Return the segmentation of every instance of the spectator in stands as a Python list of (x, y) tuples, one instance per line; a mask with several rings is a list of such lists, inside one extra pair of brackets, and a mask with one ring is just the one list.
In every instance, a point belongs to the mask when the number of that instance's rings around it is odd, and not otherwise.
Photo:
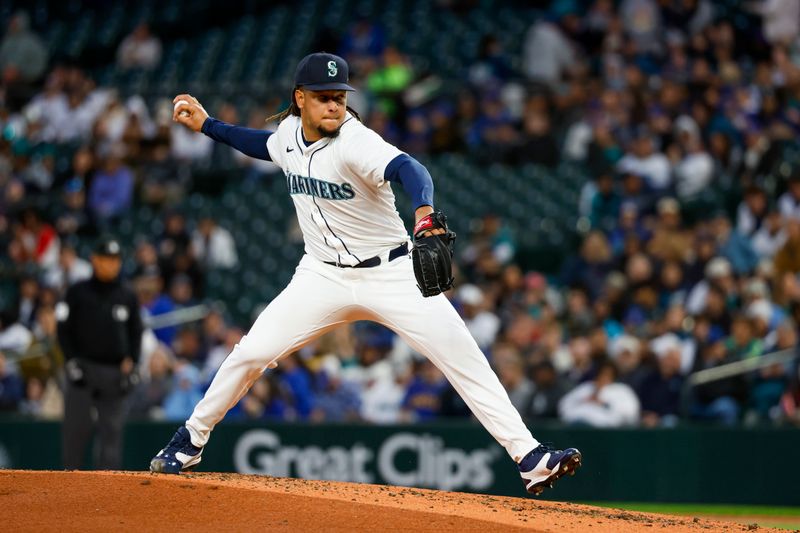
[(353, 71), (367, 70), (377, 62), (383, 54), (386, 47), (386, 40), (385, 31), (379, 23), (373, 21), (366, 17), (359, 17), (352, 25), (347, 33), (343, 36), (339, 51), (340, 55), (347, 60), (349, 64), (353, 66)]
[[(191, 325), (187, 325), (180, 328), (171, 346), (177, 359), (186, 361), (199, 368), (202, 367), (207, 355), (202, 344), (199, 332), (197, 328)], [(199, 381), (200, 376), (198, 376), (198, 385)]]
[(28, 14), (22, 11), (18, 11), (9, 19), (7, 32), (0, 44), (0, 68), (2, 72), (3, 86), (6, 92), (7, 102), (13, 110), (19, 109), (33, 94), (33, 84), (42, 78), (48, 61), (48, 54), (47, 49), (40, 37), (30, 30)]
[(483, 162), (504, 161), (511, 157), (515, 148), (519, 143), (520, 135), (515, 126), (513, 118), (503, 104), (498, 93), (489, 93), (484, 96), (480, 109), (481, 113), (474, 125), (474, 131), (480, 151), (478, 154)]
[[(592, 227), (608, 233), (612, 232), (621, 213), (621, 198), (618, 193), (614, 190), (614, 181), (612, 175), (608, 173), (600, 174), (596, 179), (596, 183), (597, 191), (592, 199), (589, 217)], [(625, 204), (633, 208), (634, 221), (635, 223), (635, 206), (632, 204)]]
[(168, 348), (160, 343), (149, 359), (147, 377), (141, 381), (131, 394), (130, 403), (130, 417), (135, 418), (145, 418), (159, 420), (164, 418), (164, 407), (166, 399), (174, 388), (174, 379), (172, 375), (173, 357)]
[(56, 142), (63, 143), (75, 142), (86, 143), (91, 142), (94, 124), (105, 108), (111, 95), (110, 91), (105, 88), (97, 88), (92, 80), (86, 76), (82, 70), (76, 67), (70, 67), (65, 74), (64, 90), (67, 98), (67, 104), (63, 111), (51, 117), (43, 117), (46, 121), (46, 127), (57, 132)]
[[(164, 282), (159, 269), (157, 265), (146, 265), (137, 272), (134, 282), (134, 288), (145, 315), (151, 318), (174, 311), (175, 304), (168, 295), (162, 294)], [(153, 327), (153, 332), (159, 341), (170, 347), (177, 333), (177, 326)]]
[[(19, 208), (26, 199), (26, 192), (24, 184), (18, 179), (12, 176), (7, 167), (0, 174), (0, 233), (6, 233), (13, 222)], [(10, 164), (7, 160), (3, 162), (6, 167)]]
[(173, 384), (172, 389), (165, 399), (163, 403), (165, 420), (173, 421), (182, 420), (189, 416), (197, 403), (202, 399), (202, 394), (200, 390), (200, 374), (198, 369), (188, 362), (179, 360), (174, 367)]
[(551, 120), (546, 112), (533, 110), (524, 114), (522, 137), (512, 160), (520, 164), (530, 163), (555, 168), (559, 162), (557, 141), (551, 127)]
[(204, 267), (212, 269), (229, 269), (234, 267), (239, 263), (234, 239), (230, 232), (217, 224), (213, 217), (206, 215), (201, 218), (195, 230), (192, 234), (191, 243), (193, 254)]
[(44, 269), (52, 268), (57, 266), (60, 247), (60, 240), (54, 228), (48, 223), (42, 219), (40, 213), (35, 208), (26, 208), (20, 214), (19, 223), (14, 226), (14, 239), (9, 246), (9, 256), (18, 264), (32, 264)]
[(209, 348), (202, 372), (203, 383), (210, 383), (219, 367), (241, 339), (245, 332), (240, 327), (225, 328), (224, 337), (221, 344)]
[(457, 301), (462, 304), (461, 314), (470, 332), (482, 350), (486, 351), (494, 341), (501, 326), (500, 320), (493, 312), (489, 311), (484, 293), (476, 285), (466, 284), (459, 288), (456, 295)]
[[(787, 365), (776, 364), (760, 369), (751, 380), (749, 394), (751, 411), (758, 420), (777, 420), (780, 416), (780, 401), (789, 385), (789, 372)], [(770, 348), (766, 351), (796, 350), (798, 343), (798, 335), (794, 320), (786, 319), (778, 327), (776, 333), (776, 344)]]
[(618, 370), (618, 381), (628, 385), (633, 389), (637, 391), (641, 389), (641, 385), (647, 376), (649, 370), (642, 363), (642, 348), (641, 341), (636, 337), (626, 334), (622, 334), (613, 339), (610, 344), (609, 355)]
[(273, 374), (266, 374), (257, 380), (246, 394), (234, 408), (226, 415), (226, 419), (241, 420), (291, 420), (295, 418), (294, 412), (287, 401), (278, 381)]
[[(741, 409), (741, 402), (746, 394), (746, 384), (743, 377), (740, 375), (699, 385), (693, 388), (694, 397), (691, 409), (691, 416), (696, 419), (715, 422), (730, 426), (734, 425), (738, 422)], [(723, 340), (718, 340), (700, 349), (693, 372), (721, 366), (736, 360), (733, 355), (728, 353)]]
[(311, 421), (350, 422), (359, 420), (360, 406), (360, 390), (354, 382), (342, 379), (342, 368), (341, 361), (336, 355), (330, 354), (323, 358), (320, 371), (317, 375), (318, 385), (314, 400), (314, 405), (310, 417)]
[(717, 239), (717, 244), (720, 255), (728, 259), (735, 273), (739, 275), (746, 274), (753, 272), (758, 262), (758, 257), (753, 249), (749, 240), (733, 228), (730, 220), (725, 213), (720, 212), (716, 214), (711, 222), (713, 232)]
[(565, 380), (571, 388), (590, 379), (595, 375), (596, 371), (591, 355), (591, 345), (585, 336), (574, 336), (568, 341), (567, 352), (568, 356), (564, 364), (565, 370), (563, 374)]
[(516, 251), (516, 244), (514, 235), (510, 229), (504, 224), (502, 219), (496, 213), (486, 212), (475, 226), (476, 230), (471, 237), (471, 242), (463, 247), (462, 256), (465, 270), (480, 272), (487, 274), (502, 265), (509, 263), (513, 258)]
[(525, 58), (524, 71), (528, 79), (545, 83), (554, 87), (559, 83), (568, 72), (574, 69), (578, 58), (578, 48), (572, 39), (573, 30), (577, 29), (579, 22), (576, 16), (570, 14), (560, 17), (555, 15), (541, 18), (528, 30), (524, 44)]
[(713, 161), (703, 144), (697, 124), (690, 118), (684, 115), (676, 119), (676, 127), (682, 153), (681, 159), (675, 166), (676, 191), (679, 198), (684, 201), (696, 199), (712, 183), (714, 166)]
[(404, 55), (394, 46), (387, 46), (382, 55), (381, 65), (370, 73), (366, 80), (367, 89), (377, 97), (377, 103), (388, 116), (401, 120), (405, 113), (405, 105), (402, 99), (402, 95), (412, 82), (414, 77), (414, 73), (408, 58)]
[(314, 403), (313, 379), (311, 373), (300, 358), (298, 354), (294, 353), (289, 356), (282, 359), (279, 366), (279, 380), (280, 386), (286, 390), (290, 396), (293, 408), (297, 415), (298, 420), (307, 420), (311, 413)]
[(652, 341), (650, 347), (657, 360), (657, 367), (649, 370), (636, 389), (641, 402), (642, 416), (642, 425), (647, 427), (664, 426), (674, 426), (677, 422), (680, 411), (681, 393), (684, 379), (681, 374), (682, 346), (680, 339), (675, 335), (670, 333), (659, 337)]
[(209, 160), (212, 152), (214, 141), (206, 136), (197, 136), (192, 132), (183, 127), (178, 124), (173, 122), (170, 126), (169, 134), (170, 142), (171, 157), (179, 165), (188, 165)]
[(566, 383), (558, 374), (552, 362), (545, 360), (534, 365), (530, 372), (532, 384), (532, 390), (529, 396), (529, 404), (519, 411), (527, 418), (534, 419), (558, 419), (558, 404), (568, 389)]
[(77, 252), (73, 244), (69, 242), (64, 242), (61, 246), (58, 265), (50, 269), (45, 272), (44, 283), (46, 286), (54, 288), (62, 293), (70, 286), (78, 282), (91, 278), (93, 270), (90, 262), (78, 256)]
[(205, 280), (204, 273), (200, 267), (191, 251), (190, 247), (182, 247), (177, 250), (171, 261), (163, 261), (164, 269), (164, 276), (170, 285), (175, 276), (183, 276), (189, 279), (192, 287), (192, 292), (195, 298), (202, 298), (204, 294), (205, 284)]
[(191, 174), (190, 170), (184, 166), (179, 165), (172, 156), (168, 138), (157, 137), (149, 143), (149, 149), (144, 149), (144, 160), (142, 164), (142, 172), (143, 178), (141, 188), (141, 198), (145, 204), (160, 207), (166, 204), (179, 202), (185, 196), (185, 190)]
[(230, 328), (226, 320), (220, 307), (212, 306), (202, 321), (201, 332), (202, 343), (206, 352), (208, 352), (212, 349), (224, 344)]
[(570, 286), (581, 285), (587, 289), (591, 299), (596, 298), (600, 293), (603, 284), (611, 266), (611, 250), (607, 239), (600, 231), (592, 231), (586, 237), (581, 245), (580, 254), (567, 260), (561, 272), (561, 281), (563, 285)]
[(782, 216), (787, 219), (800, 219), (800, 172), (795, 172), (788, 181), (787, 190), (778, 199), (778, 208)]
[(475, 61), (469, 69), (468, 78), (471, 84), (478, 87), (489, 85), (497, 85), (507, 81), (513, 77), (514, 71), (510, 59), (503, 49), (503, 44), (495, 35), (487, 34), (482, 37), (479, 47), (478, 56)]
[(642, 177), (635, 173), (627, 172), (622, 174), (621, 192), (622, 202), (634, 205), (641, 216), (651, 212), (654, 204), (654, 195), (648, 190)]
[(564, 325), (569, 336), (582, 335), (586, 335), (595, 322), (595, 318), (590, 305), (590, 298), (586, 290), (581, 286), (576, 286), (569, 289), (566, 294), (566, 301), (564, 319)]
[(800, 3), (790, 0), (766, 0), (762, 2), (746, 2), (745, 6), (763, 17), (763, 29), (764, 37), (772, 44), (790, 45), (800, 32)]
[(736, 231), (741, 235), (747, 237), (752, 237), (764, 224), (769, 212), (767, 195), (764, 190), (757, 186), (752, 186), (745, 190), (743, 200), (739, 205), (737, 209), (736, 220)]
[(9, 411), (15, 411), (24, 397), (23, 383), (21, 378), (15, 373), (11, 371), (5, 354), (0, 350), (0, 411), (8, 412)]
[[(59, 387), (59, 379), (63, 361), (63, 353), (57, 338), (57, 322), (55, 310), (55, 302), (47, 302), (43, 297), (32, 330), (34, 342), (27, 354), (29, 363), (34, 362), (39, 366), (35, 374), (42, 378), (45, 391), (43, 410), (40, 415), (50, 418), (56, 418), (63, 415), (63, 396)], [(47, 289), (42, 294), (48, 294)]]
[(95, 175), (89, 189), (88, 202), (88, 208), (97, 223), (103, 227), (107, 227), (111, 223), (123, 215), (130, 209), (133, 197), (134, 177), (130, 168), (123, 163), (124, 149), (123, 145), (115, 145), (109, 149), (101, 168)]
[(663, 40), (661, 14), (656, 0), (623, 0), (619, 7), (619, 12), (625, 32), (631, 39), (636, 52), (645, 54), (661, 52), (660, 44)]
[[(684, 263), (684, 269), (687, 286), (693, 287), (698, 283), (704, 280), (708, 273), (707, 268), (709, 262), (717, 256), (717, 243), (714, 235), (706, 229), (698, 229), (695, 232), (691, 250), (688, 258)], [(695, 313), (694, 309), (690, 309), (690, 312)]]
[(501, 383), (506, 390), (512, 403), (519, 412), (524, 412), (530, 405), (534, 386), (526, 375), (521, 354), (513, 345), (502, 344), (495, 347), (492, 352), (492, 364), (497, 373)]
[(0, 309), (0, 351), (16, 356), (22, 355), (30, 346), (33, 340), (32, 333), (24, 325), (19, 322), (16, 310), (8, 309)]
[(666, 192), (672, 184), (672, 169), (668, 158), (663, 153), (656, 151), (656, 142), (651, 133), (644, 129), (638, 133), (637, 138), (631, 143), (632, 147), (617, 163), (617, 169), (622, 173), (632, 173), (645, 178), (648, 188), (661, 192)]
[(169, 296), (177, 309), (193, 306), (198, 303), (194, 297), (191, 279), (186, 274), (178, 274), (173, 277), (170, 283), (169, 290)]
[[(403, 376), (397, 376), (390, 362), (384, 359), (364, 368), (361, 390), (361, 407), (360, 416), (366, 421), (378, 424), (384, 424), (399, 423), (401, 415), (401, 407), (405, 394), (405, 390), (402, 382)], [(455, 397), (460, 397), (455, 393)]]
[(647, 242), (650, 238), (650, 233), (641, 220), (637, 205), (631, 202), (622, 202), (619, 206), (619, 219), (613, 224), (609, 233), (609, 242), (612, 248), (612, 252), (615, 257), (620, 257), (624, 252), (626, 239), (632, 237), (639, 242)]
[(640, 414), (640, 405), (635, 393), (629, 386), (622, 383), (616, 382), (617, 370), (613, 363), (607, 361), (600, 364), (596, 378), (592, 381), (586, 382), (576, 387), (565, 395), (559, 403), (559, 416), (562, 421), (569, 424), (586, 425), (597, 427), (619, 427), (638, 424)]
[(178, 254), (190, 247), (191, 239), (190, 235), (186, 227), (186, 219), (184, 215), (177, 211), (169, 211), (165, 213), (163, 220), (163, 230), (157, 241), (157, 245), (159, 260), (162, 265), (167, 265), (172, 263)]
[(147, 240), (142, 239), (137, 243), (134, 256), (135, 265), (134, 275), (138, 276), (153, 267), (159, 268), (158, 259), (158, 253), (154, 244)]
[(739, 360), (757, 357), (762, 355), (764, 347), (762, 340), (755, 337), (754, 326), (753, 321), (755, 317), (750, 317), (743, 314), (738, 314), (733, 317), (731, 325), (731, 334), (725, 341), (726, 357), (733, 360)]
[(416, 363), (418, 371), (408, 384), (403, 402), (403, 418), (407, 421), (428, 421), (436, 419), (440, 413), (441, 405), (440, 397), (447, 386), (447, 382), (443, 375), (428, 359)]
[(117, 63), (122, 70), (125, 70), (137, 68), (147, 70), (153, 70), (160, 63), (162, 52), (162, 46), (160, 40), (155, 36), (151, 34), (148, 24), (141, 22), (134, 29), (121, 43), (117, 51)]
[(23, 274), (19, 280), (19, 290), (17, 308), (17, 315), (20, 323), (30, 330), (35, 322), (39, 304), (39, 297), (40, 287), (38, 279), (34, 276), (30, 274)]
[(680, 206), (674, 198), (664, 197), (657, 204), (658, 216), (652, 238), (648, 243), (647, 250), (657, 259), (665, 261), (669, 260), (681, 262), (686, 259), (690, 248), (690, 235), (681, 227)]
[(41, 404), (44, 388), (41, 380), (37, 377), (31, 377), (25, 384), (25, 394), (22, 400), (19, 404), (18, 410), (21, 415), (35, 418), (38, 417), (41, 411)]
[(786, 239), (786, 234), (781, 214), (776, 210), (769, 210), (766, 215), (763, 222), (758, 230), (752, 235), (751, 240), (753, 249), (760, 258), (766, 258), (771, 259), (785, 243)]
[(800, 273), (800, 219), (790, 219), (786, 221), (786, 241), (777, 252), (774, 257), (776, 279), (782, 279), (784, 275), (790, 273), (795, 274)]
[(72, 178), (64, 184), (63, 204), (56, 207), (55, 224), (55, 228), (60, 235), (65, 236), (75, 235), (84, 236), (94, 233), (94, 227), (88, 215), (86, 207), (86, 197), (84, 181), (79, 178)]
[(627, 291), (628, 299), (628, 307), (622, 319), (625, 326), (636, 329), (640, 335), (645, 331), (657, 310), (657, 298), (655, 272), (652, 259), (644, 253), (636, 253), (628, 261), (625, 273), (628, 280), (628, 287)]
[(342, 374), (344, 379), (359, 383), (362, 391), (361, 415), (365, 420), (375, 423), (395, 423), (400, 421), (402, 404), (405, 394), (405, 387), (410, 368), (412, 353), (404, 354), (398, 353), (394, 358), (390, 359), (394, 343), (394, 337), (391, 331), (368, 323), (362, 323), (355, 327), (347, 327), (332, 333), (338, 340), (339, 352), (343, 360)]
[(662, 264), (659, 275), (659, 307), (662, 311), (674, 306), (680, 306), (682, 307), (688, 295), (688, 285), (685, 281), (683, 268), (682, 264), (676, 261), (670, 261)]

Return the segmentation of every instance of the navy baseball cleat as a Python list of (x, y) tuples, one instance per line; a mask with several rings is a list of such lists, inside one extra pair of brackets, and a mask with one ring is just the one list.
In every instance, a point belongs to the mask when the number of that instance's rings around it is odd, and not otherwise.
[(179, 474), (181, 471), (190, 469), (201, 461), (202, 449), (193, 445), (190, 439), (190, 434), (185, 426), (181, 426), (177, 431), (165, 448), (160, 451), (151, 461), (150, 466), (150, 471), (157, 473)]
[(553, 450), (548, 444), (541, 444), (525, 456), (518, 465), (519, 470), (527, 491), (535, 495), (541, 494), (547, 486), (552, 488), (555, 481), (566, 474), (574, 475), (576, 469), (581, 466), (582, 456), (579, 450), (570, 447), (565, 450)]

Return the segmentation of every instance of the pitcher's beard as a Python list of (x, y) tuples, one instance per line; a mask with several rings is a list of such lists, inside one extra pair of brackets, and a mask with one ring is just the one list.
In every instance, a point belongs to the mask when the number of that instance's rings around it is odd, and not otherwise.
[(317, 130), (320, 135), (325, 138), (334, 138), (338, 136), (340, 132), (341, 125), (332, 131), (327, 130), (320, 126), (317, 127)]

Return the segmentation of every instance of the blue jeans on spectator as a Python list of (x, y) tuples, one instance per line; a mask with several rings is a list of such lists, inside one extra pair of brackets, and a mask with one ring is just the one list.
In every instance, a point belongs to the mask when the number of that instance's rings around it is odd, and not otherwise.
[(733, 426), (737, 424), (739, 416), (740, 407), (737, 401), (733, 398), (729, 396), (724, 396), (718, 398), (707, 404), (696, 403), (692, 406), (691, 411), (692, 418), (719, 422), (727, 426)]

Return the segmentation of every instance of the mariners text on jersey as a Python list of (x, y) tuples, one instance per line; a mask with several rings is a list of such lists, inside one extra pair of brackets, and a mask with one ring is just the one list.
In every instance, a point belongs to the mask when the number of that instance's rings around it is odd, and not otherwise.
[(350, 183), (345, 182), (341, 184), (334, 183), (310, 177), (302, 176), (290, 172), (286, 172), (287, 187), (290, 194), (303, 194), (315, 197), (331, 200), (350, 200), (356, 195)]

